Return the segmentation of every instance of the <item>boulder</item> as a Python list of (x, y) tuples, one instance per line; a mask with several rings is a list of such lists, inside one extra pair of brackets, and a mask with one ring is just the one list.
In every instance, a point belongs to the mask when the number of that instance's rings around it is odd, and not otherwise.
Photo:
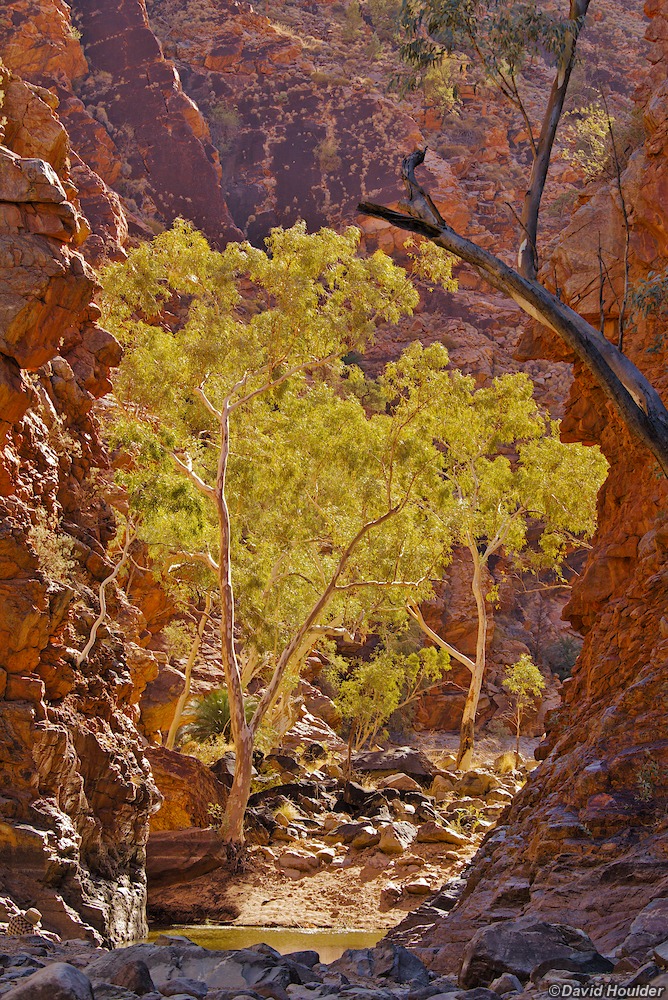
[(522, 993), (524, 988), (520, 980), (514, 975), (510, 973), (504, 973), (490, 984), (490, 990), (501, 996), (510, 993)]
[(411, 824), (407, 822), (397, 822), (387, 825), (381, 828), (380, 835), (379, 847), (382, 852), (386, 854), (402, 854), (416, 838), (417, 832), (416, 828)]
[[(135, 992), (113, 984), (104, 983), (95, 987), (94, 992), (95, 1000), (136, 1000), (137, 996)], [(162, 995), (156, 992), (144, 995), (140, 1000), (162, 1000)]]
[(438, 774), (434, 779), (430, 788), (430, 793), (434, 798), (437, 803), (447, 800), (454, 789), (456, 784), (456, 779), (448, 775), (444, 775)]
[(379, 789), (392, 788), (401, 791), (414, 791), (421, 792), (421, 787), (416, 780), (405, 774), (389, 775), (379, 780), (377, 786)]
[(181, 994), (185, 994), (192, 997), (196, 1000), (204, 1000), (208, 992), (208, 987), (205, 982), (188, 978), (176, 978), (162, 985), (161, 992), (164, 997), (174, 998)]
[[(516, 770), (516, 756), (514, 751), (506, 751), (495, 758), (492, 764), (492, 769), (496, 772), (503, 775), (511, 773)], [(521, 756), (520, 758), (520, 766), (523, 762)]]
[(141, 996), (156, 990), (147, 963), (136, 954), (134, 949), (125, 949), (121, 948), (101, 955), (86, 967), (86, 974), (95, 988), (103, 983), (122, 987)]
[(353, 767), (359, 772), (390, 774), (406, 774), (416, 779), (423, 785), (429, 785), (439, 769), (420, 751), (410, 747), (402, 747), (390, 750), (370, 751), (353, 754)]
[(94, 1000), (93, 990), (89, 978), (82, 972), (73, 966), (66, 963), (59, 962), (51, 964), (27, 977), (18, 985), (5, 994), (3, 1000)]
[(668, 936), (668, 898), (664, 896), (655, 899), (641, 910), (633, 920), (620, 951), (620, 955), (625, 956), (643, 953), (665, 941)]
[(226, 850), (219, 833), (213, 829), (204, 829), (192, 828), (187, 830), (169, 831), (160, 831), (150, 835), (146, 850), (146, 870), (149, 883), (153, 888), (166, 886), (193, 879), (214, 870), (227, 862)]
[(665, 940), (654, 948), (653, 953), (653, 957), (656, 963), (662, 968), (668, 968), (668, 940)]
[(278, 860), (279, 867), (285, 870), (291, 870), (303, 873), (314, 872), (319, 866), (320, 862), (316, 856), (295, 850), (291, 850), (283, 853)]
[(370, 979), (410, 985), (412, 989), (429, 985), (430, 979), (427, 969), (417, 956), (403, 947), (385, 940), (374, 948), (346, 950), (340, 959), (329, 965), (328, 971), (344, 975), (352, 984), (369, 985), (363, 981)]
[(447, 843), (458, 847), (465, 846), (469, 841), (467, 837), (448, 826), (443, 826), (433, 821), (429, 821), (420, 826), (417, 833), (417, 841), (420, 843)]
[(150, 763), (155, 782), (163, 796), (161, 808), (151, 817), (151, 831), (178, 830), (193, 827), (208, 827), (211, 823), (209, 811), (211, 805), (225, 806), (227, 795), (226, 789), (206, 765), (194, 757), (159, 746), (150, 746), (144, 751)]
[(488, 792), (499, 787), (501, 783), (496, 775), (486, 771), (480, 770), (470, 770), (462, 775), (457, 782), (456, 786), (456, 790), (461, 796), (482, 797), (486, 796)]
[(365, 825), (355, 836), (351, 842), (352, 847), (358, 849), (363, 849), (378, 845), (380, 840), (380, 834), (372, 825)]
[(513, 920), (498, 922), (483, 927), (473, 936), (465, 950), (459, 980), (464, 987), (487, 986), (500, 975), (507, 972), (517, 976), (523, 983), (539, 970), (545, 972), (549, 968), (568, 969), (571, 961), (582, 972), (612, 971), (612, 964), (598, 953), (590, 939), (582, 930), (561, 924), (550, 924), (529, 916)]
[(412, 895), (427, 895), (432, 891), (432, 887), (428, 880), (424, 877), (419, 877), (403, 884), (403, 888), (406, 892)]

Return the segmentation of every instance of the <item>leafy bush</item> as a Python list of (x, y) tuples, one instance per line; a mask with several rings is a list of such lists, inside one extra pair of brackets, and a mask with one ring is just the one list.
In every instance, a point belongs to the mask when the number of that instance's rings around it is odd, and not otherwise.
[[(206, 743), (219, 737), (229, 738), (231, 731), (230, 708), (227, 690), (223, 688), (212, 691), (204, 697), (193, 702), (194, 720), (182, 728), (183, 736), (199, 743)], [(253, 698), (246, 698), (244, 705), (246, 720), (250, 720), (257, 706), (257, 700)]]
[(569, 676), (580, 652), (582, 647), (582, 639), (575, 636), (565, 635), (547, 646), (543, 652), (544, 658), (553, 673), (562, 681)]
[(29, 532), (30, 542), (38, 556), (41, 570), (46, 576), (63, 584), (70, 584), (76, 563), (72, 558), (74, 542), (70, 536), (57, 530), (50, 522), (46, 511), (40, 509), (35, 512), (35, 520)]

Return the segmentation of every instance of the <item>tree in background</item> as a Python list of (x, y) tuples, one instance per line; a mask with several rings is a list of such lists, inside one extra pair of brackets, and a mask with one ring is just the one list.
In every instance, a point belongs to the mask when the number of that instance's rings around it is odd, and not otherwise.
[[(318, 641), (347, 626), (365, 635), (377, 621), (401, 621), (410, 594), (416, 601), (428, 596), (449, 555), (448, 535), (441, 530), (452, 491), (442, 475), (445, 455), (435, 443), (453, 397), (466, 391), (467, 380), (446, 371), (447, 351), (438, 345), (423, 351), (417, 343), (385, 371), (374, 390), (382, 405), (369, 415), (359, 400), (366, 392), (361, 371), (342, 365), (340, 356), (365, 348), (379, 319), (395, 322), (414, 307), (418, 297), (406, 275), (381, 252), (362, 260), (357, 254), (359, 231), (306, 233), (303, 225), (271, 233), (267, 253), (245, 244), (232, 244), (218, 254), (188, 225), (180, 224), (132, 252), (125, 263), (111, 265), (104, 274), (106, 322), (124, 344), (125, 353), (116, 386), (121, 408), (114, 431), (116, 445), (132, 452), (131, 499), (143, 508), (142, 530), (183, 558), (190, 558), (216, 579), (220, 603), (222, 660), (237, 762), (225, 818), (225, 836), (235, 852), (243, 840), (243, 818), (250, 788), (253, 745), (259, 726), (291, 675)], [(244, 716), (244, 662), (261, 670), (265, 687), (250, 721)]]
[(353, 749), (357, 750), (376, 739), (380, 731), (394, 713), (414, 703), (427, 687), (439, 681), (450, 668), (450, 656), (444, 650), (431, 646), (406, 654), (393, 650), (384, 645), (367, 660), (351, 664), (339, 658), (328, 675), (337, 690), (335, 701), (343, 719), (349, 723), (348, 764)]
[[(475, 719), (485, 670), (488, 623), (488, 603), (495, 595), (488, 569), (490, 558), (502, 552), (515, 558), (523, 557), (536, 567), (559, 569), (575, 537), (589, 538), (596, 525), (596, 496), (607, 473), (608, 464), (598, 448), (560, 442), (557, 422), (548, 427), (532, 396), (532, 382), (522, 373), (505, 375), (494, 380), (489, 387), (475, 391), (472, 380), (466, 380), (466, 391), (453, 397), (440, 432), (444, 453), (443, 477), (451, 486), (454, 505), (449, 511), (447, 529), (451, 538), (468, 549), (472, 562), (471, 586), (477, 609), (477, 640), (474, 660), (454, 648), (429, 627), (415, 601), (408, 610), (429, 637), (469, 670), (471, 678), (462, 718), (457, 766), (464, 771), (471, 766), (474, 746)], [(538, 551), (528, 544), (529, 527), (538, 535)]]
[(510, 718), (515, 730), (516, 743), (515, 748), (515, 756), (516, 768), (520, 763), (520, 739), (522, 724), (526, 712), (535, 702), (545, 687), (545, 680), (529, 654), (522, 654), (514, 664), (506, 668), (502, 685), (512, 698), (512, 710)]

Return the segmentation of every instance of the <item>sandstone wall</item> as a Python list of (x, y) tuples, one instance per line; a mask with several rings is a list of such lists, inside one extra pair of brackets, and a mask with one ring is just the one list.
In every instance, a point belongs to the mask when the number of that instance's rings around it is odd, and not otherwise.
[(139, 616), (126, 612), (125, 641), (110, 633), (103, 652), (77, 669), (72, 649), (80, 649), (95, 614), (97, 585), (112, 569), (105, 549), (115, 532), (114, 513), (103, 492), (107, 462), (91, 407), (110, 388), (108, 373), (121, 357), (117, 342), (96, 323), (100, 311), (91, 302), (96, 278), (76, 248), (91, 232), (78, 204), (71, 176), (67, 134), (54, 113), (57, 103), (52, 94), (3, 71), (5, 132), (0, 157), (0, 894), (8, 894), (21, 906), (38, 905), (46, 927), (69, 936), (102, 936), (117, 943), (145, 933), (145, 848), (150, 813), (157, 807), (158, 795), (136, 731), (138, 696), (158, 666), (137, 644), (143, 627)]

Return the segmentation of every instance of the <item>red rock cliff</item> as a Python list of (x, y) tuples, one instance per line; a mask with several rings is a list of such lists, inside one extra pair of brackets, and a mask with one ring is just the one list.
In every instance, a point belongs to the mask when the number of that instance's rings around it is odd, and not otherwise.
[[(69, 936), (102, 936), (117, 943), (145, 934), (144, 860), (149, 818), (159, 799), (136, 732), (138, 695), (157, 668), (152, 658), (135, 643), (110, 635), (103, 654), (77, 668), (73, 658), (94, 616), (94, 589), (111, 568), (105, 548), (115, 532), (113, 510), (103, 497), (106, 460), (91, 407), (110, 387), (108, 373), (121, 357), (117, 342), (96, 323), (100, 311), (92, 304), (95, 276), (76, 249), (90, 230), (79, 210), (71, 181), (68, 136), (54, 113), (57, 102), (49, 93), (3, 71), (0, 87), (4, 92), (5, 145), (0, 145), (0, 892), (9, 895), (20, 905), (39, 905), (46, 927)], [(126, 634), (129, 640), (140, 638), (141, 621), (129, 615)]]

